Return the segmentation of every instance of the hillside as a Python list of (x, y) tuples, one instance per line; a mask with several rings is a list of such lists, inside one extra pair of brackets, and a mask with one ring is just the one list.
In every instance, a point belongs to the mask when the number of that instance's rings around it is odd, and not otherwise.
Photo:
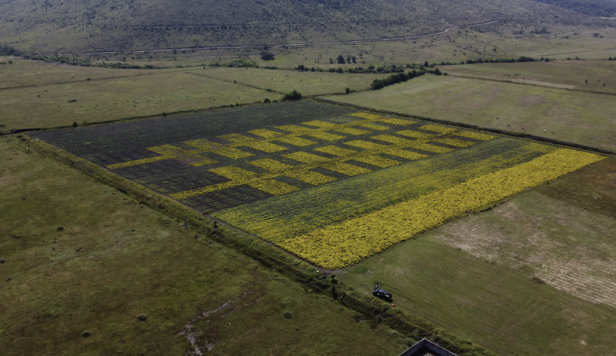
[(243, 0), (220, 1), (208, 0), (62, 0), (58, 1), (40, 0), (12, 0), (0, 2), (0, 41), (41, 53), (66, 53), (208, 46), (235, 45), (255, 45), (371, 39), (432, 32), (452, 26), (484, 22), (495, 19), (505, 19), (534, 24), (567, 24), (592, 23), (592, 18), (566, 9), (529, 0), (461, 0), (457, 1), (439, 0), (413, 0), (409, 1), (387, 0)]
[(616, 16), (616, 0), (536, 0), (534, 1), (553, 5), (572, 10), (581, 13), (593, 16), (613, 17)]

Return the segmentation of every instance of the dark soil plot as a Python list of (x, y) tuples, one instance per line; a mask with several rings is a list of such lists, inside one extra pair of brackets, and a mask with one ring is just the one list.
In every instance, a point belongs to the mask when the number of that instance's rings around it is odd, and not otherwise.
[(33, 133), (32, 136), (54, 145), (76, 155), (90, 160), (99, 165), (104, 165), (157, 156), (157, 154), (144, 149), (148, 147), (185, 142), (196, 139), (209, 138), (221, 135), (248, 131), (269, 126), (296, 124), (318, 118), (322, 120), (355, 112), (350, 109), (304, 101), (290, 103), (232, 109), (201, 113), (157, 118), (148, 120), (110, 125), (85, 127), (74, 129)]
[(102, 126), (94, 126), (70, 130), (39, 132), (33, 136), (107, 168), (156, 192), (167, 195), (205, 214), (336, 181), (459, 149), (441, 142), (467, 142), (471, 145), (482, 141), (456, 138), (457, 130), (419, 122), (359, 113), (354, 110), (305, 101), (255, 107), (233, 109)]

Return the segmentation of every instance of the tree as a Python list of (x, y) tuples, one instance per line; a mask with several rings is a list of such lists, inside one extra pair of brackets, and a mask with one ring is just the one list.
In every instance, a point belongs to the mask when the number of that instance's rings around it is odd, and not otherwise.
[(356, 57), (354, 56), (350, 59), (352, 59), (352, 63), (356, 63)]
[(329, 59), (330, 64), (333, 64), (333, 60), (334, 59), (330, 58)]
[(302, 99), (302, 95), (295, 90), (287, 95), (286, 93), (282, 100), (285, 101), (297, 100), (301, 100)]
[(340, 55), (338, 55), (337, 58), (337, 63), (340, 64), (345, 64), (345, 60), (344, 56)]
[(267, 99), (263, 99), (265, 100), (262, 102), (266, 104), (271, 102), (269, 98), (265, 98)]
[(345, 93), (348, 94), (350, 93), (350, 88), (346, 87), (348, 88), (345, 88)]
[(261, 52), (261, 59), (267, 61), (275, 59), (274, 54), (266, 51), (262, 51), (264, 52)]
[(299, 66), (298, 64), (297, 70), (302, 71), (306, 70), (305, 69), (305, 66), (300, 64)]

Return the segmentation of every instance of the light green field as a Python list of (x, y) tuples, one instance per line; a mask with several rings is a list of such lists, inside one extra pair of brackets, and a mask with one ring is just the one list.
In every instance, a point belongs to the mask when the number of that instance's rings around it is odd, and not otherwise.
[[(19, 148), (17, 139), (0, 141), (0, 188), (4, 197), (0, 201), (0, 257), (6, 260), (0, 267), (0, 349), (3, 355), (109, 355), (113, 354), (182, 355), (190, 347), (186, 337), (178, 334), (189, 327), (192, 319), (198, 346), (203, 353), (213, 344), (211, 355), (247, 354), (292, 354), (337, 355), (342, 353), (395, 355), (406, 348), (406, 340), (382, 326), (372, 330), (367, 322), (356, 323), (353, 313), (324, 296), (306, 292), (301, 286), (241, 255), (203, 237), (195, 240), (195, 232), (74, 170), (31, 152), (27, 154)], [(142, 313), (148, 318), (144, 322), (137, 319)], [(207, 317), (197, 317), (211, 311)]]
[(393, 85), (378, 91), (373, 91), (326, 98), (330, 100), (373, 108), (423, 116), (536, 135), (611, 150), (616, 149), (616, 122), (612, 119), (616, 108), (615, 96), (609, 95), (588, 93), (536, 86), (442, 76), (426, 75), (401, 84)]
[[(26, 60), (15, 58), (0, 57), (0, 62), (5, 62), (5, 65), (0, 65), (0, 90), (4, 90), (17, 87), (50, 85), (70, 82), (85, 81), (89, 78), (95, 80), (110, 78), (139, 76), (140, 75), (149, 75), (153, 71), (141, 70), (125, 70), (75, 66)], [(14, 64), (7, 64), (11, 60)]]
[[(239, 84), (245, 84), (284, 93), (288, 93), (294, 90), (298, 90), (303, 95), (320, 95), (336, 93), (344, 93), (347, 87), (354, 91), (365, 90), (369, 88), (371, 83), (376, 79), (381, 79), (389, 74), (372, 74), (326, 73), (303, 71), (305, 72), (283, 70), (279, 70), (228, 68), (210, 68), (204, 71), (199, 71), (191, 72), (197, 75), (204, 75), (213, 78), (229, 81), (235, 81)], [(276, 94), (271, 94), (273, 99)]]
[[(0, 124), (6, 125), (5, 129), (51, 127), (71, 125), (74, 121), (78, 123), (103, 121), (150, 115), (160, 115), (164, 112), (170, 112), (186, 110), (206, 109), (211, 106), (229, 105), (239, 103), (252, 103), (266, 98), (279, 99), (281, 95), (222, 81), (202, 77), (184, 71), (172, 70), (151, 70), (147, 75), (96, 80), (91, 81), (10, 89), (2, 91), (3, 104), (0, 108)], [(71, 103), (67, 102), (74, 99), (78, 101)]]
[(439, 68), (451, 75), (458, 76), (482, 78), (503, 81), (508, 81), (560, 88), (586, 90), (610, 93), (616, 93), (616, 61), (574, 61), (532, 62), (518, 63), (477, 64), (469, 65), (443, 66)]
[(616, 298), (614, 261), (616, 254), (612, 241), (616, 224), (613, 201), (616, 196), (616, 186), (609, 178), (616, 169), (615, 160), (609, 159), (584, 168), (557, 181), (522, 194), (489, 211), (470, 215), (395, 246), (354, 266), (342, 275), (342, 279), (359, 290), (369, 294), (375, 282), (393, 294), (396, 306), (413, 312), (463, 336), (475, 340), (502, 355), (594, 355), (608, 353), (615, 347), (612, 336), (616, 331)]

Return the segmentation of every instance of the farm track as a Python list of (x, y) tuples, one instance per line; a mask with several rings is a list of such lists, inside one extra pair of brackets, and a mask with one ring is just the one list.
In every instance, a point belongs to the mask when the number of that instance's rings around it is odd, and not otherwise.
[[(305, 43), (264, 44), (254, 45), (238, 45), (216, 46), (187, 47), (179, 48), (170, 48), (147, 50), (139, 50), (131, 51), (128, 53), (144, 53), (167, 52), (181, 50), (202, 50), (225, 49), (234, 49), (257, 48), (267, 47), (270, 48), (307, 47), (318, 45), (336, 45), (378, 42), (399, 41), (397, 40), (413, 39), (434, 36), (446, 33), (456, 29), (478, 27), (504, 21), (500, 19), (498, 20), (492, 20), (484, 22), (457, 26), (446, 28), (440, 31), (430, 33), (406, 36), (401, 36), (385, 37), (374, 39), (366, 39), (342, 41), (315, 42)], [(79, 54), (87, 55), (96, 54), (110, 54), (119, 53), (116, 51), (98, 51), (94, 52), (80, 52)], [(78, 53), (63, 53), (59, 55), (74, 55)]]

